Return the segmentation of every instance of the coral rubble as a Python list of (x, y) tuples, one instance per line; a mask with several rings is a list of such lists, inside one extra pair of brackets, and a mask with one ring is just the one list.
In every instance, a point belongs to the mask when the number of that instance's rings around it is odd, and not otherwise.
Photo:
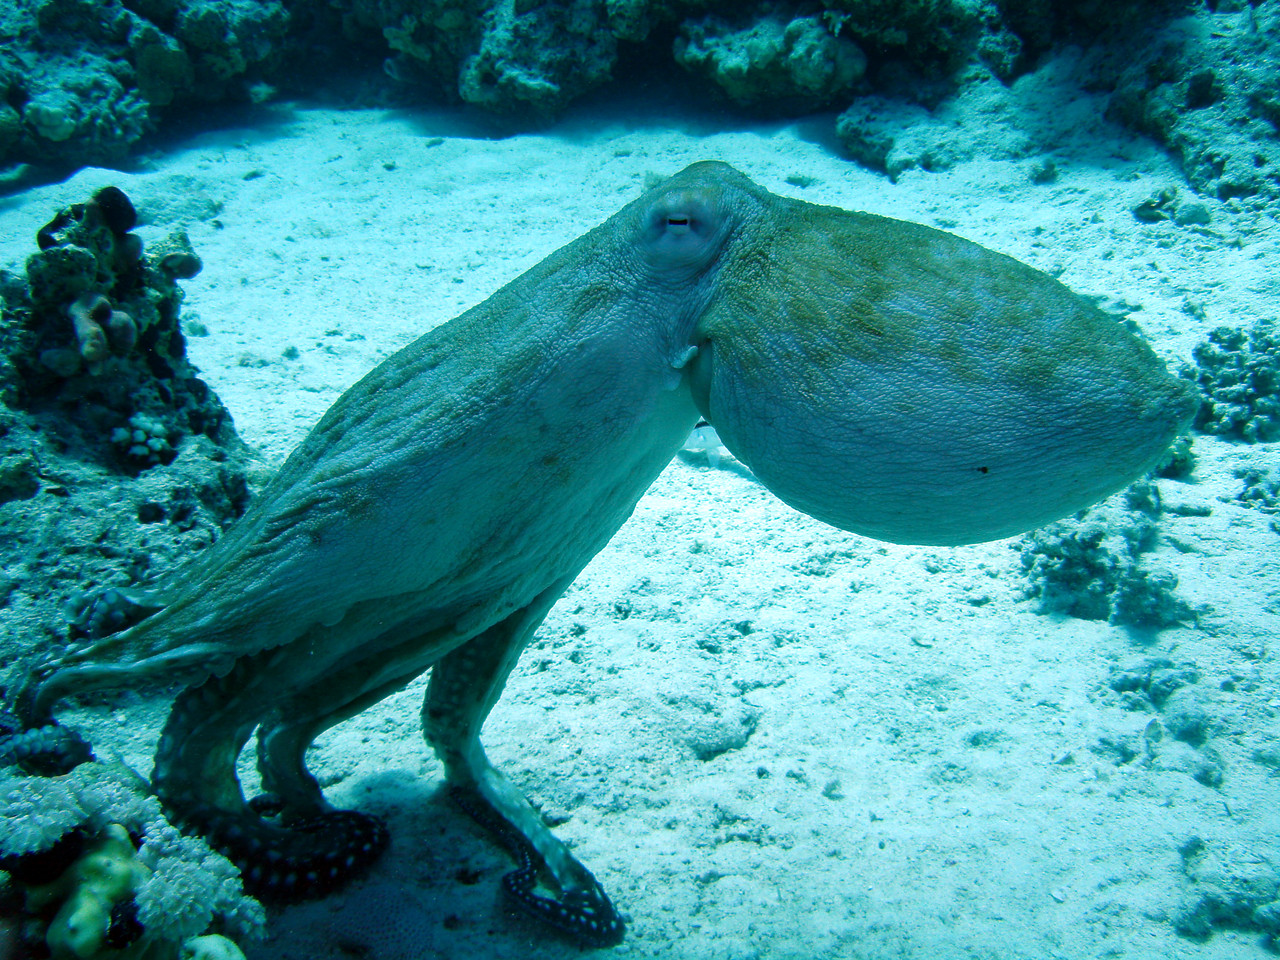
[(1029, 581), (1027, 596), (1038, 600), (1041, 612), (1065, 614), (1086, 620), (1101, 620), (1136, 629), (1154, 630), (1195, 619), (1195, 611), (1176, 595), (1177, 575), (1146, 560), (1159, 541), (1160, 500), (1155, 486), (1140, 481), (1125, 494), (1123, 507), (1112, 503), (1090, 509), (1080, 516), (1048, 525), (1024, 537), (1021, 548), (1021, 566)]
[(1247, 329), (1219, 327), (1192, 351), (1196, 366), (1183, 367), (1183, 376), (1196, 382), (1205, 398), (1194, 425), (1200, 431), (1250, 443), (1280, 441), (1280, 336), (1273, 321), (1264, 320)]

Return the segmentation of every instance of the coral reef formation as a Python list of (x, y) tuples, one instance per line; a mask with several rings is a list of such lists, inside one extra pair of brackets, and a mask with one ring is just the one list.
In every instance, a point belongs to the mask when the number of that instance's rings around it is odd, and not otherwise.
[[(137, 213), (123, 191), (107, 186), (84, 203), (62, 209), (38, 233), (25, 276), (0, 277), (5, 306), (0, 332), (0, 585), (0, 646), (9, 656), (23, 648), (57, 649), (71, 638), (116, 630), (147, 607), (128, 587), (211, 543), (249, 501), (249, 452), (236, 436), (227, 412), (184, 357), (178, 279), (193, 276), (201, 265), (183, 234), (173, 234), (146, 252), (136, 233)], [(251, 936), (262, 924), (261, 908), (243, 895), (236, 869), (200, 840), (180, 835), (163, 817), (144, 780), (122, 765), (94, 761), (90, 749), (74, 732), (52, 724), (21, 730), (12, 717), (0, 716), (0, 866), (21, 890), (25, 921), (20, 928), (34, 955), (63, 960), (239, 956), (226, 936)]]
[(584, 4), (537, 4), (520, 12), (521, 5), (494, 4), (481, 15), (482, 32), (476, 49), (461, 62), (458, 78), (458, 93), (465, 102), (503, 112), (527, 109), (544, 116), (556, 113), (574, 99), (608, 80), (617, 55), (617, 39), (604, 23), (586, 14), (589, 7)]
[(1009, 88), (982, 65), (966, 74), (965, 88), (931, 109), (919, 103), (895, 100), (878, 94), (860, 97), (836, 118), (835, 135), (851, 159), (896, 181), (904, 171), (915, 168), (935, 173), (980, 156), (1001, 159), (1016, 159), (1036, 153), (1048, 143), (1061, 142), (1062, 130), (1046, 131), (1050, 124), (1036, 120), (1037, 111), (1031, 107), (1049, 83), (1061, 88), (1064, 105), (1058, 119), (1079, 129), (1089, 127), (1089, 120), (1078, 120), (1078, 111), (1068, 109), (1070, 83), (1052, 73), (1057, 64), (1051, 64), (1035, 82), (1025, 81)]
[[(578, 97), (605, 84), (614, 74), (620, 40), (645, 41), (654, 20), (671, 18), (670, 11), (649, 10), (651, 3), (620, 0), (582, 0), (567, 4), (499, 3), (483, 0), (339, 0), (345, 37), (385, 56), (384, 71), (407, 90), (418, 89), (505, 115), (553, 116)], [(687, 5), (675, 0), (673, 7)]]
[[(229, 415), (186, 359), (179, 318), (182, 295), (176, 281), (200, 266), (184, 235), (177, 235), (145, 252), (133, 229), (137, 215), (123, 191), (106, 187), (87, 202), (61, 210), (38, 234), (25, 276), (0, 275), (4, 309), (0, 330), (0, 577), (0, 648), (8, 652), (40, 644), (56, 649), (72, 638), (119, 627), (142, 603), (127, 588), (210, 544), (249, 502), (251, 454), (235, 434)], [(0, 761), (61, 774), (59, 757), (75, 747), (58, 727), (3, 738)]]
[(86, 202), (62, 209), (40, 230), (24, 276), (0, 274), (5, 313), (0, 328), (0, 532), (0, 605), (6, 612), (0, 636), (35, 630), (65, 644), (63, 607), (89, 586), (134, 585), (184, 554), (206, 547), (249, 502), (247, 468), (252, 456), (235, 433), (229, 413), (189, 363), (178, 317), (183, 295), (178, 282), (200, 270), (200, 261), (181, 230), (145, 249), (135, 232), (137, 212), (121, 190), (107, 186)]
[(1026, 536), (1020, 548), (1021, 568), (1030, 582), (1025, 596), (1037, 599), (1040, 612), (1064, 614), (1082, 619), (1098, 620), (1142, 630), (1154, 630), (1194, 619), (1195, 611), (1176, 595), (1177, 575), (1145, 559), (1160, 541), (1158, 521), (1162, 511), (1158, 489), (1146, 481), (1132, 485), (1118, 503), (1113, 501), (1090, 510), (1079, 517), (1052, 523)]
[(1199, 431), (1249, 443), (1280, 441), (1280, 335), (1273, 320), (1262, 320), (1249, 329), (1219, 327), (1193, 350), (1194, 366), (1186, 365), (1181, 372), (1183, 376), (1196, 382), (1205, 400), (1193, 425)]
[(1145, 49), (1140, 48), (1118, 76), (1109, 109), (1112, 116), (1160, 141), (1179, 159), (1190, 183), (1202, 192), (1220, 199), (1259, 196), (1270, 201), (1280, 197), (1280, 145), (1275, 134), (1280, 125), (1280, 75), (1274, 65), (1280, 61), (1280, 3), (1228, 3), (1212, 5), (1213, 9), (1177, 20), (1153, 36)]
[[(1221, 790), (1232, 768), (1225, 758), (1238, 743), (1237, 720), (1227, 699), (1242, 677), (1237, 676), (1218, 684), (1205, 683), (1195, 663), (1148, 655), (1133, 662), (1113, 668), (1107, 680), (1094, 694), (1094, 698), (1146, 717), (1128, 731), (1102, 737), (1089, 747), (1092, 753), (1118, 766), (1133, 765), (1154, 771), (1188, 777), (1209, 790)], [(1263, 930), (1271, 934), (1277, 932), (1274, 915), (1262, 914), (1255, 917), (1254, 912), (1276, 900), (1277, 892), (1275, 869), (1262, 852), (1236, 844), (1234, 868), (1218, 874), (1204, 869), (1187, 870), (1187, 897), (1184, 906), (1173, 918), (1174, 927), (1183, 935), (1203, 940), (1217, 927)], [(1247, 865), (1253, 881), (1241, 885), (1238, 870)], [(1195, 865), (1202, 868), (1210, 865), (1197, 859)]]
[(1267, 855), (1240, 843), (1210, 843), (1194, 835), (1179, 846), (1183, 874), (1195, 885), (1198, 895), (1186, 904), (1174, 921), (1177, 932), (1190, 939), (1204, 941), (1218, 928), (1263, 932), (1272, 945), (1280, 934), (1280, 871)]
[(1162, 188), (1133, 207), (1132, 211), (1135, 219), (1145, 223), (1156, 223), (1170, 221), (1182, 227), (1205, 226), (1212, 222), (1212, 213), (1205, 204), (1195, 200), (1184, 200), (1180, 191), (1174, 188)]
[(1099, 700), (1116, 702), (1126, 710), (1153, 715), (1138, 734), (1109, 736), (1102, 738), (1091, 747), (1092, 752), (1109, 759), (1118, 766), (1133, 763), (1157, 770), (1169, 771), (1189, 776), (1204, 786), (1216, 789), (1223, 784), (1226, 766), (1213, 740), (1228, 728), (1210, 691), (1200, 684), (1201, 676), (1195, 664), (1151, 656), (1112, 670), (1107, 682), (1096, 694)]
[(1270, 523), (1272, 529), (1280, 534), (1280, 491), (1280, 472), (1273, 468), (1244, 467), (1236, 471), (1235, 476), (1242, 481), (1242, 487), (1236, 498), (1237, 502), (1272, 516)]
[[(1195, 662), (1173, 659), (1171, 655), (1147, 655), (1112, 668), (1106, 680), (1094, 692), (1091, 698), (1138, 715), (1125, 731), (1102, 736), (1088, 747), (1092, 754), (1119, 767), (1130, 765), (1161, 773), (1189, 777), (1208, 791), (1219, 791), (1247, 752), (1241, 750), (1240, 719), (1231, 695), (1241, 690), (1265, 688), (1270, 679), (1236, 672), (1214, 683), (1212, 666), (1203, 671)], [(1230, 828), (1215, 834), (1189, 836), (1176, 845), (1184, 881), (1178, 903), (1168, 913), (1177, 934), (1202, 942), (1223, 929), (1265, 934), (1270, 945), (1280, 933), (1280, 874), (1269, 847), (1242, 839)], [(1279, 761), (1269, 731), (1257, 730), (1261, 742), (1249, 758), (1274, 773)]]
[(183, 294), (177, 281), (194, 276), (202, 266), (181, 229), (147, 250), (133, 230), (138, 217), (126, 194), (112, 186), (97, 191), (91, 200), (62, 209), (37, 235), (39, 250), (27, 259), (25, 284), (11, 276), (3, 280), (6, 323), (1, 342), (13, 371), (5, 402), (67, 427), (74, 425), (75, 437), (62, 433), (62, 439), (96, 453), (101, 461), (134, 471), (173, 462), (180, 437), (200, 434), (221, 445), (234, 441), (229, 414), (199, 379), (187, 359), (179, 319)]
[(763, 106), (779, 112), (807, 112), (848, 100), (866, 69), (866, 55), (850, 39), (831, 34), (817, 15), (790, 19), (767, 16), (739, 29), (720, 17), (713, 16), (684, 23), (674, 46), (675, 61), (693, 72), (706, 76), (734, 102), (743, 106)]
[(0, 160), (65, 165), (120, 163), (169, 110), (195, 102), (249, 99), (260, 71), (284, 37), (288, 19), (280, 0), (259, 3), (243, 0), (143, 0), (126, 4), (118, 0), (24, 0), (5, 5), (0, 53), (0, 85), (6, 93), (0, 111)]
[(244, 895), (236, 869), (198, 838), (183, 836), (167, 822), (144, 780), (120, 763), (83, 762), (64, 775), (48, 778), (16, 775), (0, 770), (0, 866), (21, 889), (25, 921), (21, 930), (34, 955), (49, 955), (55, 960), (171, 960), (221, 947), (232, 958), (240, 953), (230, 940), (260, 936), (265, 918), (260, 904)]
[(702, 89), (752, 111), (779, 116), (827, 108), (848, 109), (838, 133), (854, 159), (880, 170), (938, 169), (971, 155), (1006, 156), (1052, 151), (1072, 124), (1045, 138), (1062, 103), (1024, 93), (1008, 100), (1019, 80), (1065, 56), (1075, 62), (1068, 100), (1095, 99), (1093, 111), (1160, 141), (1178, 158), (1195, 189), (1219, 198), (1280, 198), (1280, 81), (1271, 65), (1280, 61), (1280, 4), (1275, 0), (1122, 4), (944, 0), (755, 0), (575, 0), (571, 3), (501, 2), (494, 0), (118, 0), (20, 0), (1, 12), (0, 79), (7, 93), (0, 114), (0, 160), (62, 164), (119, 163), (146, 134), (193, 102), (261, 101), (280, 86), (302, 94), (358, 63), (379, 71), (380, 95), (465, 102), (521, 123), (556, 115), (576, 99), (617, 79), (688, 72)]
[(861, 88), (869, 57), (888, 68), (885, 83), (895, 83), (905, 74), (941, 79), (969, 57), (983, 56), (1008, 73), (1019, 49), (1017, 38), (1003, 28), (993, 8), (985, 18), (958, 0), (915, 0), (907, 4), (882, 0), (836, 0), (826, 3), (760, 2), (745, 4), (699, 0), (580, 0), (571, 4), (494, 3), (483, 0), (337, 0), (346, 38), (389, 52), (386, 72), (408, 86), (424, 84), (450, 97), (504, 113), (530, 110), (544, 116), (626, 72), (628, 63), (644, 62), (650, 69), (683, 67), (740, 106), (773, 114), (845, 105)]
[(947, 78), (962, 65), (977, 58), (988, 61), (1001, 76), (1010, 77), (1020, 52), (1020, 41), (1007, 30), (997, 9), (958, 0), (831, 0), (822, 16), (834, 34), (849, 36), (865, 50), (875, 51), (876, 69), (887, 74), (880, 85), (885, 89), (910, 77), (933, 81)]
[(135, 583), (189, 551), (211, 543), (223, 525), (241, 513), (250, 498), (246, 470), (250, 454), (236, 436), (229, 414), (186, 359), (179, 318), (183, 294), (177, 281), (194, 275), (201, 265), (181, 231), (145, 250), (135, 232), (136, 212), (122, 191), (108, 186), (87, 202), (62, 209), (38, 234), (24, 277), (0, 276), (4, 307), (0, 334), (0, 529), (5, 532), (0, 602), (9, 611), (3, 631), (40, 610), (41, 630), (57, 632), (55, 611), (89, 584)]

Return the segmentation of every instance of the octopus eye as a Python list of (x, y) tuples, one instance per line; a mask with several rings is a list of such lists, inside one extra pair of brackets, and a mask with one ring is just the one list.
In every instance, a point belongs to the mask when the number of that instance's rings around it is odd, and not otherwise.
[(691, 191), (683, 191), (661, 198), (651, 209), (642, 244), (654, 265), (699, 265), (710, 260), (720, 243), (723, 233), (724, 216), (702, 197)]
[(664, 231), (665, 235), (670, 238), (679, 238), (698, 233), (703, 225), (696, 217), (683, 213), (671, 213), (666, 216)]

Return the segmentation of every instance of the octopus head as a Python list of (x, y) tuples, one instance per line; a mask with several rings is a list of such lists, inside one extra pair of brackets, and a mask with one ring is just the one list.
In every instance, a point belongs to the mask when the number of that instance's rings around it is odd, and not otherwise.
[(785, 502), (837, 527), (892, 542), (951, 545), (1008, 537), (1085, 508), (1153, 468), (1198, 405), (1191, 387), (1171, 375), (1149, 347), (1128, 327), (1037, 270), (960, 238), (928, 227), (775, 196), (724, 164), (704, 163), (688, 168), (650, 196), (645, 250), (651, 260), (714, 274), (715, 282), (692, 336), (698, 354), (687, 367), (696, 405), (730, 450)]

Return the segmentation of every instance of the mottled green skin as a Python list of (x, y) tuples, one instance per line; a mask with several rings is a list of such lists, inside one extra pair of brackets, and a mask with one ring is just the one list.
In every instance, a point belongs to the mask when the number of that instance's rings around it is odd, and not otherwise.
[(958, 543), (1010, 534), (1086, 506), (1145, 471), (1192, 414), (1192, 397), (1133, 336), (1049, 278), (1014, 261), (935, 230), (777, 197), (721, 163), (694, 164), (476, 306), (388, 359), (336, 402), (235, 529), (158, 589), (159, 610), (129, 629), (70, 651), (43, 669), (25, 701), (38, 720), (65, 694), (152, 676), (207, 682), (179, 698), (158, 749), (155, 788), (180, 820), (221, 837), (250, 835), (305, 859), (298, 840), (273, 834), (248, 811), (235, 776), (235, 758), (256, 727), (263, 780), (293, 818), (327, 813), (328, 808), (302, 760), (317, 733), (433, 669), (423, 716), (425, 734), (473, 811), (495, 811), (542, 861), (558, 901), (520, 894), (538, 915), (593, 942), (615, 942), (622, 928), (598, 885), (484, 755), (478, 732), (527, 640), (557, 597), (624, 521), (703, 412), (733, 451), (785, 500), (837, 526), (903, 542)]
[(742, 224), (719, 279), (720, 296), (696, 326), (695, 341), (713, 346), (702, 350), (696, 366), (705, 379), (700, 404), (724, 441), (782, 500), (833, 525), (892, 542), (953, 545), (1012, 536), (1081, 509), (1151, 468), (1198, 405), (1192, 388), (1170, 375), (1150, 349), (1115, 320), (1038, 270), (959, 238), (920, 225), (765, 195), (768, 213)]

